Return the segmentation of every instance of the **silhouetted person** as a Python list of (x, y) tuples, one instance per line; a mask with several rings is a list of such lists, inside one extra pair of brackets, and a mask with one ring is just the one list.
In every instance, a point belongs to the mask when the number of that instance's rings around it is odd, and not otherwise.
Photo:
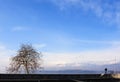
[(105, 74), (107, 74), (107, 68), (105, 68)]

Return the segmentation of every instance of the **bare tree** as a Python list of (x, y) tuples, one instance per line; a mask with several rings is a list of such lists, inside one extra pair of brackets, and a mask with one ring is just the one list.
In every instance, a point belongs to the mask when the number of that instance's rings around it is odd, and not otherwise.
[(41, 56), (42, 58), (42, 54), (37, 52), (32, 46), (33, 45), (23, 44), (22, 44), (20, 49), (18, 50), (17, 55), (11, 58), (11, 60), (10, 67), (7, 69), (8, 73), (18, 73), (25, 72), (27, 74), (32, 73), (36, 70), (43, 68), (41, 67), (42, 61)]

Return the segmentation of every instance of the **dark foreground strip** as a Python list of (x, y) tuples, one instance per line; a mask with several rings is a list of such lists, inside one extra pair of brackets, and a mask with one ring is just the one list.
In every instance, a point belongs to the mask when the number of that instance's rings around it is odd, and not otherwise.
[(36, 81), (32, 81), (28, 80), (20, 81), (14, 80), (16, 81), (12, 80), (5, 80), (7, 81), (3, 80), (5, 81), (1, 80), (0, 82), (75, 82), (77, 81), (69, 80), (42, 80), (38, 81), (40, 80)]

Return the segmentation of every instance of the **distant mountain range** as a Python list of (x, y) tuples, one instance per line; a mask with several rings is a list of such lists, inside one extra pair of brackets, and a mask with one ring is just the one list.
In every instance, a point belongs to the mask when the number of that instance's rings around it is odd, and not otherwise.
[(103, 72), (101, 71), (95, 71), (83, 70), (61, 70), (59, 71), (42, 71), (38, 73), (43, 74), (99, 74)]
[[(36, 72), (42, 74), (99, 74), (104, 73), (104, 69), (107, 68), (108, 69), (108, 73), (120, 73), (120, 68), (119, 70), (120, 66), (120, 63), (115, 63), (117, 64), (102, 65), (88, 64), (88, 66), (86, 65), (82, 67), (79, 67), (82, 69), (78, 70), (80, 69), (69, 69), (65, 70), (67, 69), (63, 70), (65, 69), (57, 70), (44, 70), (40, 72)], [(84, 68), (86, 69), (83, 69)]]

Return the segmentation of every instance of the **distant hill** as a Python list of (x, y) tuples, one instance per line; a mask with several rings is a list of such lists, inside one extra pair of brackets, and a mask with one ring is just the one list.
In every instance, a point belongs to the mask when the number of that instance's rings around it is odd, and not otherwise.
[(120, 73), (120, 68), (119, 70), (120, 66), (120, 63), (115, 63), (117, 64), (110, 64), (102, 65), (90, 64), (78, 67), (80, 68), (80, 70), (78, 69), (69, 69), (65, 70), (67, 69), (55, 70), (44, 70), (40, 72), (37, 71), (36, 73), (45, 74), (99, 74), (104, 73), (104, 69), (107, 68), (108, 69), (108, 73)]
[(56, 71), (52, 71), (48, 70), (50, 71), (47, 70), (45, 71), (38, 72), (41, 74), (99, 74), (103, 72), (101, 71), (95, 71), (83, 70), (64, 70)]

